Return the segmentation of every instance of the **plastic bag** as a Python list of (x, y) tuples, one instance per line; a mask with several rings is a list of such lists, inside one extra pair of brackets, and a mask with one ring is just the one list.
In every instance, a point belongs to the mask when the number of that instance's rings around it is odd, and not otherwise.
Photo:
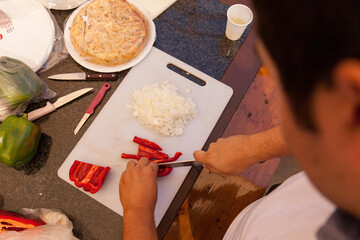
[(20, 232), (12, 231), (7, 231), (0, 234), (0, 240), (78, 240), (72, 233), (73, 226), (72, 222), (68, 219), (66, 215), (57, 210), (49, 209), (27, 209), (22, 209), (22, 213), (25, 217), (34, 218), (39, 218), (47, 224), (37, 227), (28, 229)]
[(50, 55), (44, 64), (38, 72), (40, 73), (48, 70), (65, 59), (66, 59), (68, 55), (69, 55), (65, 45), (64, 36), (62, 31), (57, 21), (52, 13), (48, 10), (47, 10), (52, 19), (54, 23), (55, 29), (55, 38), (53, 47), (52, 51)]
[(41, 80), (34, 72), (31, 68), (24, 63), (16, 59), (3, 56), (4, 57), (0, 57), (0, 121), (3, 121), (8, 115), (17, 115), (24, 112), (29, 103), (35, 102), (41, 99), (47, 99), (52, 98), (57, 94), (49, 89), (46, 83)]

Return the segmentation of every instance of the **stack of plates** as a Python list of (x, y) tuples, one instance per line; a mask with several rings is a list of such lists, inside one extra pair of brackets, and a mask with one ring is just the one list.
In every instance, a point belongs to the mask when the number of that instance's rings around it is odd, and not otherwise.
[(67, 10), (75, 8), (86, 2), (88, 0), (39, 0), (48, 8), (58, 10)]
[(2, 0), (0, 3), (0, 56), (7, 56), (18, 59), (24, 62), (35, 71), (39, 70), (47, 60), (52, 50), (55, 38), (55, 29), (54, 24), (47, 10), (36, 0)]

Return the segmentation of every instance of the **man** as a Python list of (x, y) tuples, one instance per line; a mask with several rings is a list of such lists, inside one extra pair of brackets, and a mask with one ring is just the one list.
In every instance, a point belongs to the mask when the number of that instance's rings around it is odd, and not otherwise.
[[(201, 151), (194, 152), (194, 157), (212, 171), (224, 175), (236, 175), (253, 163), (277, 155), (292, 153), (305, 172), (295, 175), (270, 194), (247, 207), (235, 220), (225, 236), (225, 239), (360, 239), (360, 42), (360, 1), (356, 0), (293, 0), (255, 0), (257, 28), (260, 38), (256, 48), (275, 81), (279, 83), (281, 91), (282, 128), (278, 127), (265, 132), (249, 136), (236, 136), (219, 140), (210, 146), (207, 152)], [(156, 165), (144, 159), (138, 163), (130, 162), (120, 181), (120, 194), (124, 209), (124, 239), (157, 239), (153, 219), (153, 212), (156, 200)], [(282, 130), (285, 136), (283, 140)]]

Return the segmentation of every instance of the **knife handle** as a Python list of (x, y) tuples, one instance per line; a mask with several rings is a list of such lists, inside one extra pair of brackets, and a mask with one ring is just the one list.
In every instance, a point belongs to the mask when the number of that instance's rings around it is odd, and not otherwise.
[(100, 103), (104, 97), (106, 92), (110, 89), (110, 85), (109, 83), (105, 83), (101, 88), (95, 97), (86, 111), (86, 113), (91, 114), (93, 114), (95, 109)]
[(47, 102), (45, 107), (40, 108), (35, 110), (28, 113), (28, 120), (31, 121), (35, 120), (55, 110), (56, 108), (49, 102)]
[(96, 73), (98, 74), (86, 74), (86, 80), (117, 80), (118, 78), (118, 74), (116, 73), (98, 73), (100, 74)]

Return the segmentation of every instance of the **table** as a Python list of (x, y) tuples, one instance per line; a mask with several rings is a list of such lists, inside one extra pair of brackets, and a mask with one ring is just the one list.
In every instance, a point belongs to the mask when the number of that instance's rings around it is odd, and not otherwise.
[[(22, 207), (33, 208), (53, 208), (58, 209), (65, 213), (74, 224), (74, 234), (81, 239), (118, 239), (122, 232), (122, 218), (118, 215), (63, 181), (56, 174), (58, 169), (89, 126), (95, 118), (100, 109), (104, 104), (100, 105), (94, 116), (87, 121), (80, 132), (75, 137), (72, 132), (85, 109), (93, 99), (93, 95), (88, 94), (46, 116), (35, 121), (41, 126), (43, 133), (37, 157), (27, 166), (15, 169), (0, 165), (0, 181), (2, 185), (0, 192), (0, 208), (12, 211), (19, 211)], [(180, 0), (155, 20), (158, 36), (155, 46), (214, 77), (233, 87), (234, 95), (203, 149), (207, 149), (208, 145), (219, 137), (237, 133), (250, 133), (237, 130), (234, 121), (230, 121), (245, 112), (237, 110), (239, 104), (259, 68), (261, 63), (253, 49), (256, 36), (254, 31), (250, 31), (245, 41), (241, 40), (232, 42), (216, 34), (208, 37), (215, 39), (216, 47), (215, 51), (207, 53), (205, 48), (197, 48), (199, 53), (190, 53), (185, 49), (194, 42), (189, 41), (177, 42), (176, 48), (170, 43), (166, 26), (184, 33), (197, 39), (208, 33), (189, 31), (196, 28), (196, 20), (200, 19), (203, 23), (214, 17), (220, 22), (227, 18), (222, 13), (228, 8), (224, 4), (215, 0), (198, 0), (194, 1), (186, 0)], [(209, 178), (203, 177), (210, 174), (203, 170), (198, 180), (195, 184), (201, 170), (193, 168), (190, 172), (161, 223), (158, 228), (158, 234), (162, 239), (169, 228), (168, 239), (177, 239), (170, 236), (175, 233), (177, 220), (170, 226), (186, 196), (189, 195), (184, 204), (191, 202), (193, 194), (200, 182)], [(81, 71), (85, 70), (69, 57), (52, 69), (39, 76), (48, 83), (49, 87), (61, 96), (83, 87), (92, 87), (96, 90), (100, 88), (103, 82), (64, 82), (47, 80), (47, 76), (60, 73)], [(177, 18), (172, 19), (167, 16), (172, 11), (178, 11), (194, 23), (193, 28), (189, 27), (186, 32), (176, 24)], [(108, 100), (128, 71), (122, 71), (118, 81), (111, 82), (112, 88), (105, 96), (104, 103)], [(71, 11), (52, 11), (61, 25)], [(45, 104), (43, 102), (29, 106), (27, 112)], [(247, 178), (260, 175), (252, 174), (260, 168), (249, 172)], [(214, 42), (206, 41), (207, 47), (214, 46)], [(208, 66), (212, 66), (217, 69), (210, 72)], [(249, 5), (250, 1), (237, 1)], [(248, 127), (240, 125), (241, 130), (248, 129)], [(220, 32), (220, 29), (211, 29), (215, 32)], [(233, 1), (223, 1), (230, 5)], [(215, 66), (219, 61), (223, 61), (219, 66)], [(259, 169), (268, 169), (270, 167), (266, 166)], [(255, 178), (252, 182), (258, 185)], [(200, 65), (205, 61), (208, 61), (205, 65)], [(215, 176), (212, 181), (218, 180)], [(190, 57), (197, 56), (195, 60)], [(256, 115), (253, 110), (254, 120)], [(253, 126), (257, 125), (256, 119)], [(219, 196), (223, 190), (219, 190)], [(227, 65), (231, 62), (229, 69)], [(246, 202), (251, 202), (254, 198)]]

